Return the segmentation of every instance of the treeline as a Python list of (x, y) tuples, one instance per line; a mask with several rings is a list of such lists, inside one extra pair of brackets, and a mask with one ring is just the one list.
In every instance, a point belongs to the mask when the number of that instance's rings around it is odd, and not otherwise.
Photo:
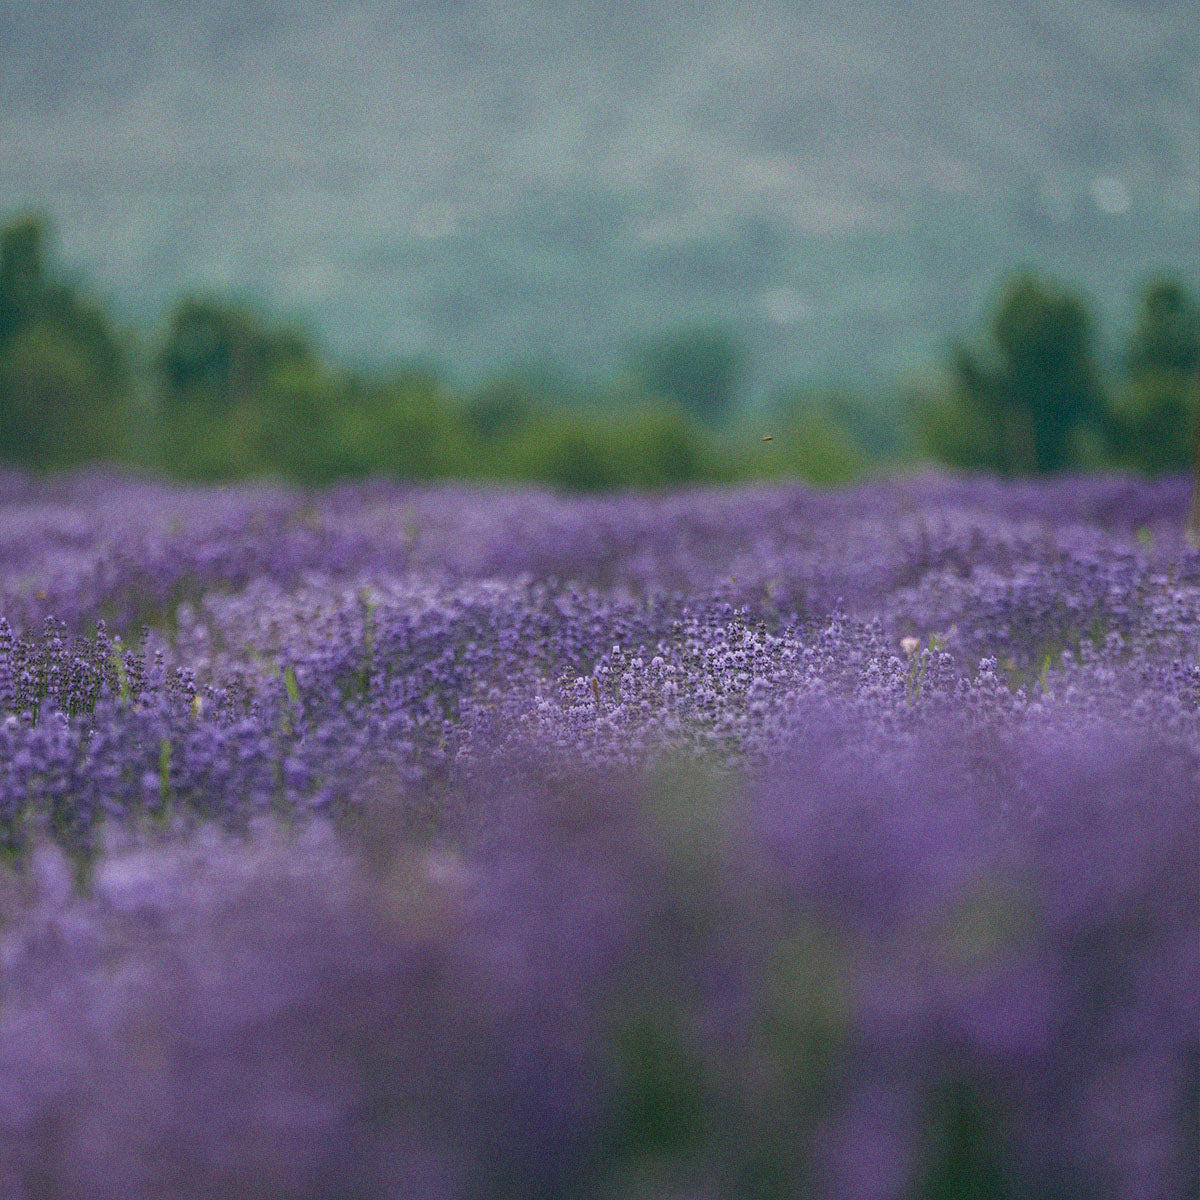
[(1119, 372), (1111, 379), (1099, 368), (1093, 323), (1083, 297), (1031, 275), (1014, 280), (997, 306), (982, 344), (954, 348), (941, 383), (890, 407), (860, 398), (789, 393), (753, 416), (737, 404), (746, 364), (738, 343), (720, 328), (697, 328), (647, 341), (608, 385), (585, 394), (533, 374), (514, 372), (472, 389), (455, 388), (432, 370), (412, 367), (368, 374), (338, 367), (307, 334), (219, 297), (192, 295), (177, 301), (153, 338), (141, 341), (117, 329), (107, 312), (53, 263), (44, 221), (22, 215), (0, 228), (0, 460), (39, 469), (64, 468), (95, 460), (122, 462), (185, 478), (211, 480), (273, 475), (310, 485), (370, 474), (424, 480), (449, 477), (535, 481), (570, 489), (644, 488), (784, 475), (831, 484), (874, 468), (931, 455), (950, 465), (1012, 474), (1116, 466), (1156, 473), (1188, 466), (1200, 347), (1200, 317), (1195, 300), (1177, 283), (1162, 280), (1147, 287)]
[(1100, 368), (1094, 322), (1083, 296), (1032, 274), (1021, 274), (1008, 285), (991, 316), (986, 335), (977, 345), (954, 345), (942, 388), (918, 398), (914, 406), (917, 429), (930, 454), (951, 465), (1012, 475), (1118, 467), (1153, 474), (1190, 468), (1194, 460), (1197, 412), (1200, 407), (1200, 305), (1177, 280), (1157, 279), (1145, 286), (1114, 377)]

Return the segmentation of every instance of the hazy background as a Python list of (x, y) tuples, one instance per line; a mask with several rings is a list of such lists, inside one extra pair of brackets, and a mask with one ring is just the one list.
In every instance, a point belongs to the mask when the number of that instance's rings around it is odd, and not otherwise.
[(466, 386), (511, 363), (545, 362), (585, 381), (610, 375), (639, 337), (707, 320), (725, 325), (747, 349), (746, 395), (761, 398), (779, 384), (843, 382), (880, 393), (936, 357), (952, 335), (975, 329), (1006, 275), (1026, 263), (1085, 289), (1107, 330), (1129, 320), (1139, 284), (1156, 272), (1200, 282), (1200, 19), (1193, 0), (945, 0), (782, 3), (434, 0), (400, 4), (174, 0), (169, 6), (120, 0), (0, 0), (0, 214), (33, 206), (54, 219), (61, 255), (126, 322), (154, 325), (181, 291), (198, 286), (249, 299), (306, 321), (342, 361), (367, 366), (426, 355)]

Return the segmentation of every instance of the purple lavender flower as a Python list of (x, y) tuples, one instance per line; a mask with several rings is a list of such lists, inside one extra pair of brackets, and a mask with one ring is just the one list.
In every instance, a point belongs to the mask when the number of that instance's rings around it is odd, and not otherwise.
[(1182, 1197), (1197, 1192), (1194, 1116), (1200, 1093), (1200, 560), (1180, 537), (1189, 494), (1185, 481), (909, 479), (826, 493), (788, 486), (580, 500), (533, 492), (357, 485), (314, 496), (256, 487), (217, 491), (90, 475), (0, 482), (0, 843), (11, 861), (0, 874), (0, 1192), (6, 1196), (859, 1197)]

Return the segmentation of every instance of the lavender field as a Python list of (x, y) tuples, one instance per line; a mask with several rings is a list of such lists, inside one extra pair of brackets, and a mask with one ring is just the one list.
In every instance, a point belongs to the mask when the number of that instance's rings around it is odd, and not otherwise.
[(1096, 477), (1019, 483), (928, 476), (828, 492), (778, 485), (637, 497), (565, 498), (544, 492), (361, 484), (309, 495), (261, 486), (201, 490), (97, 474), (46, 480), (0, 475), (0, 974), (0, 1196), (23, 1198), (674, 1198), (678, 1200), (1184, 1200), (1200, 1191), (1200, 558), (1182, 538), (1191, 484)]

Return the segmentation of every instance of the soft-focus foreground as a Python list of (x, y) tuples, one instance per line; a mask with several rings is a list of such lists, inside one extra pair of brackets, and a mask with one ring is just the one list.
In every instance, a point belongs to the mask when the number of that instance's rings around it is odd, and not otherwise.
[(98, 476), (52, 482), (0, 477), (0, 827), (13, 864), (0, 875), (0, 1193), (6, 1197), (729, 1198), (1182, 1200), (1197, 1193), (1200, 1069), (1200, 558), (1183, 544), (1188, 487), (1099, 479), (1020, 485), (926, 478), (829, 493), (777, 487), (647, 498), (565, 500), (545, 494), (362, 486), (310, 496), (260, 488), (200, 492)]

